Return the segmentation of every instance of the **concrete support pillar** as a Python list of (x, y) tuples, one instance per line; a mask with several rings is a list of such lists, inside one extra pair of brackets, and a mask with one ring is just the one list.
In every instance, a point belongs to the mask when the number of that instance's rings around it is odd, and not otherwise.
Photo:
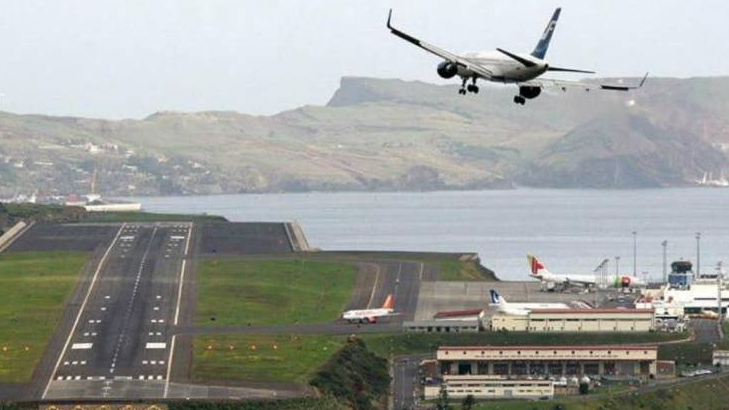
[(507, 373), (508, 375), (512, 375), (512, 362), (510, 362), (512, 361), (508, 362), (507, 366), (508, 368)]
[(566, 362), (563, 361), (562, 364), (562, 376), (566, 376), (567, 371), (566, 370)]
[(544, 374), (549, 374), (549, 369), (548, 362), (544, 362), (543, 366), (544, 368)]
[(527, 375), (531, 374), (531, 367), (530, 362), (526, 362), (525, 365), (526, 369), (526, 373)]
[(584, 362), (580, 362), (579, 367), (580, 371), (580, 375), (584, 375), (585, 373), (584, 366)]
[(494, 374), (493, 362), (491, 362), (489, 361), (487, 365), (487, 374), (492, 375)]
[(604, 362), (600, 361), (598, 364), (598, 372), (601, 376), (602, 375), (605, 373), (604, 365)]

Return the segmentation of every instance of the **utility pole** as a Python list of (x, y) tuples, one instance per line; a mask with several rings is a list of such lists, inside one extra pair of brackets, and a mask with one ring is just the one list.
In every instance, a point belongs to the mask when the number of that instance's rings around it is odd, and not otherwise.
[(633, 276), (637, 278), (637, 233), (638, 232), (634, 231), (632, 232), (633, 238)]
[(618, 277), (619, 275), (619, 266), (620, 256), (615, 256), (616, 265), (615, 272), (615, 276)]
[(667, 247), (668, 243), (665, 239), (661, 244), (663, 249), (662, 256), (663, 256), (662, 261), (662, 263), (663, 283), (667, 283)]
[(696, 277), (700, 276), (700, 242), (701, 234), (700, 232), (696, 232), (695, 236), (696, 240)]
[[(718, 316), (718, 320), (719, 326), (721, 326), (723, 314), (722, 286), (723, 273), (722, 270), (722, 264), (720, 261), (717, 270), (717, 291), (718, 311), (717, 309)], [(719, 335), (723, 334), (722, 333), (720, 328)]]

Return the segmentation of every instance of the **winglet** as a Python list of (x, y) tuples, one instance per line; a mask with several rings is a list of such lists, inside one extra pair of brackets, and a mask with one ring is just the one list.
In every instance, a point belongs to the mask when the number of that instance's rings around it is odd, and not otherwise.
[(392, 30), (391, 21), (392, 13), (392, 9), (390, 9), (389, 12), (386, 26), (387, 26), (388, 29)]
[(648, 77), (649, 73), (647, 71), (645, 75), (643, 78), (640, 83), (638, 87), (639, 88), (643, 86), (645, 82)]

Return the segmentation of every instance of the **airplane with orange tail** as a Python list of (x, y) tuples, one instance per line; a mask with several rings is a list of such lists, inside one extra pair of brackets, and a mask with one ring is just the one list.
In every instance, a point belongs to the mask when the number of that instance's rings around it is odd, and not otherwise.
[[(555, 274), (550, 272), (542, 262), (532, 255), (527, 255), (527, 259), (530, 270), (531, 277), (535, 278), (547, 283), (553, 283), (565, 286), (578, 286), (588, 288), (596, 287), (598, 283), (598, 275), (594, 274)], [(645, 281), (631, 275), (615, 275), (612, 281), (608, 281), (607, 286), (624, 289), (640, 287), (645, 287)], [(605, 261), (597, 268), (601, 268)]]
[(346, 311), (342, 314), (342, 318), (350, 323), (377, 323), (378, 318), (397, 315), (400, 313), (394, 311), (393, 306), (394, 302), (392, 294), (389, 294), (381, 308), (371, 309), (352, 310)]

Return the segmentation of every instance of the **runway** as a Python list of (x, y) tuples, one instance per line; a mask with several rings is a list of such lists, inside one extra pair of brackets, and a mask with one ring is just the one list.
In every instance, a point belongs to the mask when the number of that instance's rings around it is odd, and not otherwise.
[(179, 278), (186, 266), (185, 258), (190, 252), (191, 223), (174, 224), (125, 224), (119, 227), (114, 238), (99, 261), (88, 289), (56, 363), (51, 377), (42, 396), (45, 400), (67, 399), (159, 398), (166, 397), (171, 356), (174, 342), (171, 331), (178, 311), (178, 288)]
[(196, 224), (197, 232), (193, 248), (195, 255), (218, 254), (241, 255), (289, 253), (293, 252), (292, 238), (290, 238), (284, 223), (265, 223), (249, 222), (243, 223), (221, 222), (207, 222)]

